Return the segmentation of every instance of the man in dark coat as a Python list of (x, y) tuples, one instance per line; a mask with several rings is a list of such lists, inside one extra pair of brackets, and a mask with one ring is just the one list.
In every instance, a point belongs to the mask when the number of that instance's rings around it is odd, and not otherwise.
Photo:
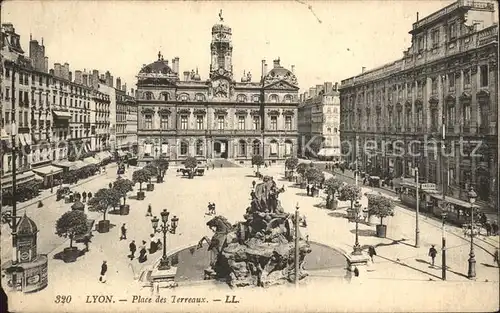
[(85, 191), (82, 193), (82, 202), (86, 202), (87, 194)]
[(126, 236), (126, 232), (127, 230), (125, 226), (126, 225), (124, 222), (121, 228), (121, 233), (120, 240), (124, 240), (122, 239), (126, 240), (127, 239)]
[(371, 259), (371, 260), (373, 264), (373, 256), (377, 255), (376, 251), (374, 246), (370, 246), (368, 250), (368, 253)]
[(106, 281), (106, 275), (105, 277), (108, 268), (107, 266), (107, 262), (105, 261), (104, 260), (101, 266), (101, 269), (99, 281), (103, 283), (107, 282)]
[(429, 252), (428, 254), (431, 258), (432, 265), (434, 268), (435, 262), (435, 258), (437, 254), (437, 250), (435, 249), (435, 245), (432, 245), (430, 249), (429, 248)]
[(307, 194), (308, 197), (310, 194), (311, 189), (309, 183), (306, 188)]
[(137, 248), (135, 242), (135, 240), (132, 240), (130, 244), (129, 243), (129, 248), (131, 253), (130, 255), (130, 259), (133, 260), (135, 256), (135, 253)]

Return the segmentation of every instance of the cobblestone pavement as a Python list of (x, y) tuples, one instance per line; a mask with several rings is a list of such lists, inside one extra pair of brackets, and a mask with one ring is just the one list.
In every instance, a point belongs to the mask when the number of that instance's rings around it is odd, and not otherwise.
[[(95, 233), (89, 251), (72, 264), (53, 259), (54, 254), (62, 250), (68, 244), (62, 241), (51, 243), (44, 250), (53, 249), (49, 254), (49, 287), (39, 292), (28, 296), (31, 304), (40, 301), (51, 301), (55, 294), (64, 294), (64, 290), (71, 291), (74, 303), (84, 304), (87, 295), (98, 294), (113, 294), (117, 297), (131, 297), (135, 292), (150, 295), (150, 288), (141, 289), (141, 283), (134, 279), (146, 267), (159, 259), (161, 251), (150, 257), (145, 265), (127, 258), (129, 240), (134, 239), (139, 245), (142, 240), (149, 242), (149, 235), (152, 231), (150, 218), (145, 216), (147, 207), (150, 202), (155, 216), (165, 208), (180, 218), (177, 234), (167, 236), (168, 250), (194, 244), (203, 236), (211, 236), (211, 232), (205, 225), (209, 217), (205, 215), (208, 202), (215, 202), (217, 213), (226, 217), (232, 222), (240, 220), (249, 202), (253, 169), (246, 167), (208, 170), (205, 176), (189, 179), (178, 176), (175, 171), (168, 170), (164, 184), (155, 184), (155, 191), (146, 193), (146, 199), (140, 202), (132, 197), (127, 202), (131, 206), (129, 215), (124, 216), (108, 214), (108, 218), (115, 226), (106, 234)], [(423, 296), (427, 295), (431, 301), (450, 293), (461, 309), (481, 305), (487, 307), (497, 303), (494, 295), (498, 295), (498, 267), (492, 267), (492, 256), (482, 249), (476, 249), (477, 269), (477, 282), (472, 282), (465, 278), (469, 246), (467, 240), (456, 236), (448, 238), (448, 259), (449, 273), (447, 282), (440, 282), (440, 254), (434, 268), (429, 267), (427, 254), (430, 244), (441, 244), (441, 229), (430, 223), (421, 223), (421, 248), (413, 248), (414, 217), (406, 210), (397, 207), (395, 216), (387, 220), (388, 238), (384, 239), (373, 236), (374, 226), (360, 225), (360, 242), (362, 246), (376, 245), (378, 255), (354, 282), (347, 286), (344, 281), (315, 276), (307, 280), (308, 287), (301, 287), (303, 304), (307, 294), (316, 288), (331, 288), (336, 297), (321, 300), (317, 303), (324, 308), (334, 304), (346, 307), (354, 304), (341, 303), (341, 299), (347, 299), (347, 290), (359, 289), (360, 300), (357, 307), (365, 307), (370, 303), (379, 307), (386, 305), (399, 305), (399, 311), (406, 304), (413, 305), (417, 299), (428, 302)], [(305, 196), (305, 191), (282, 179), (283, 167), (275, 165), (261, 170), (262, 174), (274, 176), (279, 186), (284, 185), (287, 191), (280, 198), (285, 211), (292, 212), (298, 203), (301, 213), (307, 217), (309, 239), (335, 248), (349, 254), (354, 241), (354, 223), (348, 223), (344, 216), (347, 203), (341, 203), (338, 210), (332, 211), (321, 208), (322, 198)], [(215, 286), (203, 284), (202, 286), (181, 286), (176, 291), (160, 290), (161, 295), (178, 294), (202, 296), (213, 289), (222, 294), (228, 291), (225, 286)], [(43, 216), (43, 223), (34, 218), (41, 229), (39, 243), (53, 240), (55, 219), (69, 207), (55, 208), (54, 222)], [(377, 297), (388, 296), (391, 290), (398, 291), (407, 288), (414, 298), (410, 299), (389, 299), (381, 305)], [(479, 303), (456, 300), (470, 298), (462, 296), (467, 292), (492, 296)], [(108, 261), (107, 283), (103, 284), (98, 281), (102, 260)], [(127, 223), (127, 240), (119, 241), (121, 223)], [(110, 174), (109, 178), (100, 181), (94, 188), (104, 187), (116, 177)], [(288, 293), (289, 287), (279, 287), (272, 290), (282, 297)], [(100, 310), (107, 308), (118, 309), (118, 305), (109, 305), (94, 306)], [(97, 221), (102, 218), (99, 214), (91, 212), (89, 216)], [(451, 302), (435, 302), (436, 309)], [(126, 309), (133, 310), (133, 304), (127, 304)], [(193, 306), (193, 310), (206, 308)], [(239, 306), (237, 310), (244, 310), (245, 306)], [(288, 300), (287, 305), (292, 305), (293, 300)], [(361, 203), (366, 206), (366, 197)], [(430, 285), (435, 292), (429, 292)], [(381, 283), (388, 288), (380, 288)], [(364, 289), (370, 294), (361, 293)], [(126, 175), (131, 176), (132, 169)], [(95, 307), (83, 306), (88, 309)]]

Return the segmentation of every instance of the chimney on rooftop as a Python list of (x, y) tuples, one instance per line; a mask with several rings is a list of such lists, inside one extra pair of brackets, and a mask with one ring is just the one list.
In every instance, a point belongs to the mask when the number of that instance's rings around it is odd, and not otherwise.
[(366, 67), (362, 67), (362, 73), (365, 73), (366, 69)]
[(189, 81), (190, 71), (184, 71), (183, 74), (184, 81)]
[(122, 86), (121, 82), (121, 78), (119, 77), (117, 77), (116, 80), (116, 88), (120, 90), (121, 90)]
[(324, 93), (327, 94), (331, 92), (332, 92), (333, 88), (333, 83), (331, 82), (325, 82), (324, 85)]
[(80, 70), (76, 70), (75, 73), (75, 81), (73, 81), (77, 84), (82, 84), (82, 71)]
[(266, 63), (265, 59), (264, 58), (261, 62), (261, 76), (263, 77), (267, 74)]
[(280, 66), (280, 59), (278, 56), (278, 59), (273, 60), (273, 68), (281, 67)]
[(291, 65), (291, 71), (294, 75), (295, 66), (296, 65)]
[(334, 89), (336, 91), (338, 91), (338, 82), (335, 82)]
[(419, 12), (416, 12), (416, 22), (420, 21), (419, 20)]

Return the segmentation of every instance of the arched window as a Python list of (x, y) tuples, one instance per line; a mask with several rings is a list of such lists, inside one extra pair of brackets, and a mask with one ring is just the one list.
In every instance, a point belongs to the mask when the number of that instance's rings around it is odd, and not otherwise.
[(272, 94), (274, 95), (270, 95), (269, 98), (269, 102), (273, 103), (277, 103), (278, 101), (278, 95)]
[(204, 94), (199, 93), (197, 94), (196, 95), (196, 101), (203, 102), (201, 101), (205, 101), (205, 97)]
[(170, 94), (166, 92), (163, 92), (161, 95), (161, 99), (164, 101), (166, 101), (170, 100)]
[(285, 95), (283, 101), (285, 103), (291, 103), (293, 99), (291, 95)]
[(291, 140), (286, 140), (285, 143), (285, 156), (289, 156), (292, 155), (293, 149), (293, 144)]
[(253, 155), (260, 155), (260, 148), (261, 144), (259, 140), (257, 140), (257, 139), (253, 141), (252, 151)]
[(327, 128), (327, 133), (331, 133), (331, 128)]
[(246, 144), (245, 140), (240, 140), (239, 142), (238, 151), (238, 155), (241, 156), (245, 156), (246, 154)]
[(196, 154), (197, 156), (201, 156), (204, 155), (204, 144), (202, 140), (198, 140), (196, 144)]
[(243, 94), (239, 94), (237, 97), (237, 102), (246, 102), (247, 100), (247, 96)]
[(181, 101), (188, 101), (189, 99), (189, 95), (184, 93), (185, 94), (181, 94), (179, 98)]
[(149, 92), (145, 92), (144, 94), (144, 98), (147, 100), (153, 100), (154, 98), (153, 93)]
[(270, 145), (270, 155), (273, 156), (277, 156), (278, 154), (278, 143), (275, 139), (271, 140)]
[(180, 147), (180, 155), (185, 156), (188, 154), (188, 149), (189, 147), (187, 142), (183, 141), (182, 140)]
[(169, 147), (167, 142), (162, 142), (161, 147), (161, 155), (168, 155), (169, 153)]

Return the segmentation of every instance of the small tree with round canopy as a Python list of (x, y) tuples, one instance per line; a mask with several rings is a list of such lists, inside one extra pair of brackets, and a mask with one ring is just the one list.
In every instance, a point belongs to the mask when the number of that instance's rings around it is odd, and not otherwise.
[(64, 213), (56, 222), (56, 234), (61, 237), (70, 239), (70, 244), (69, 248), (73, 248), (72, 244), (75, 237), (83, 235), (88, 232), (87, 217), (85, 213), (81, 211), (77, 210), (73, 210)]
[(259, 171), (261, 166), (264, 165), (264, 158), (260, 154), (254, 155), (253, 154), (251, 162), (253, 166), (254, 164), (257, 168), (257, 172), (255, 173), (259, 174), (260, 173)]

